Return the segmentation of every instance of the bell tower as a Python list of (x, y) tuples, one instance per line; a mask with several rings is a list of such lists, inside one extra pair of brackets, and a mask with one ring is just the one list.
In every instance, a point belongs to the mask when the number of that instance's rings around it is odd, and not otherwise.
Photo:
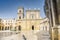
[(23, 19), (24, 17), (24, 8), (23, 7), (19, 7), (18, 10), (18, 19)]

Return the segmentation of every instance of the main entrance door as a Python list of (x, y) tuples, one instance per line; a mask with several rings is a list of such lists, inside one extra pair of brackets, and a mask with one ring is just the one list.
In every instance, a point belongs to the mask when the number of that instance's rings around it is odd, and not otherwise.
[(21, 26), (19, 24), (18, 29), (20, 32), (21, 30)]

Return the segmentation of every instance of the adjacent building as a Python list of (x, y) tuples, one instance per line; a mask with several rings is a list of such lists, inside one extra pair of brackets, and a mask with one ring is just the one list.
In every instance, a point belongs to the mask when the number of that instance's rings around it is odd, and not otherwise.
[(60, 40), (60, 30), (59, 32), (60, 28), (60, 0), (45, 0), (45, 4), (44, 8), (46, 16), (50, 19), (49, 20), (50, 28), (51, 40)]

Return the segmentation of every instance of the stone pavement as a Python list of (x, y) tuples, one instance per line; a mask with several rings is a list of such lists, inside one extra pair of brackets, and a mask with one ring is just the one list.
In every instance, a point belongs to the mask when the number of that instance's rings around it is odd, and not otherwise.
[(50, 36), (48, 31), (40, 31), (36, 33), (37, 36), (37, 40), (50, 40)]
[[(13, 32), (13, 34), (12, 35), (9, 32), (7, 37), (7, 34), (6, 35), (4, 35), (4, 37), (1, 35), (2, 36), (0, 40), (50, 40), (49, 38), (50, 38), (49, 33), (48, 31), (38, 31), (38, 32), (34, 32), (34, 31), (24, 31), (20, 33), (15, 33)], [(2, 34), (2, 33), (1, 34)], [(4, 33), (3, 34), (4, 34)]]

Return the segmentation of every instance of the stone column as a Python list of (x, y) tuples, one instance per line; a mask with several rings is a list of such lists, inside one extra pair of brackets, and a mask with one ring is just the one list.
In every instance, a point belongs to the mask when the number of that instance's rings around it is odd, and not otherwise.
[(58, 28), (55, 27), (53, 30), (54, 30), (54, 40), (58, 40)]
[(53, 27), (50, 29), (52, 29), (51, 32), (52, 30), (51, 35), (52, 35), (51, 40), (54, 40), (54, 34)]

